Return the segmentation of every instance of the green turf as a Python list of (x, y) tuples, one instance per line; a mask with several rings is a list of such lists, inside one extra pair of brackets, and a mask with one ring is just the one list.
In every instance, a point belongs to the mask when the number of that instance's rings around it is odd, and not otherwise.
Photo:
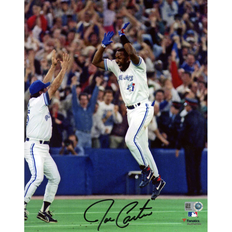
[[(144, 231), (149, 232), (199, 232), (197, 231), (206, 232), (207, 230), (207, 199), (196, 199), (192, 198), (188, 199), (160, 199), (158, 198), (154, 201), (149, 201), (146, 207), (152, 207), (152, 209), (144, 210), (143, 214), (153, 213), (149, 216), (146, 216), (136, 220), (132, 220), (126, 228), (121, 228), (117, 227), (115, 221), (112, 222), (102, 223), (99, 231), (104, 232), (113, 232), (117, 231), (132, 232), (140, 232)], [(42, 200), (31, 200), (27, 208), (30, 214), (28, 219), (25, 223), (25, 232), (48, 232), (52, 231), (57, 232), (62, 232), (77, 231), (90, 232), (97, 231), (98, 223), (91, 223), (84, 220), (84, 212), (91, 204), (101, 200), (91, 200), (87, 199), (83, 200), (60, 200), (56, 199), (51, 206), (51, 210), (53, 213), (53, 217), (58, 220), (58, 223), (54, 224), (45, 223), (36, 218), (38, 211), (42, 205)], [(118, 222), (121, 227), (122, 225), (122, 219), (129, 215), (132, 217), (137, 216), (140, 210), (139, 208), (143, 207), (147, 200), (145, 199), (115, 199), (113, 204), (106, 217), (112, 219), (116, 218), (122, 208), (132, 202), (137, 201), (138, 205), (127, 215), (123, 210)], [(97, 204), (90, 209), (87, 215), (89, 220), (99, 219), (102, 218), (107, 209), (112, 202), (108, 201)], [(203, 203), (203, 210), (198, 212), (198, 218), (188, 217), (187, 212), (184, 207), (185, 202), (189, 202), (187, 201), (194, 202), (199, 201)], [(191, 220), (199, 220), (202, 225), (187, 225), (187, 221), (183, 221), (184, 218)], [(128, 210), (129, 208), (124, 209)]]

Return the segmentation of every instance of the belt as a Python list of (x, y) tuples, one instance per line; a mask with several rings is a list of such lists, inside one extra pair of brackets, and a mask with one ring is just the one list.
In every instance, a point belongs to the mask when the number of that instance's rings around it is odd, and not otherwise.
[[(49, 141), (38, 140), (39, 143), (42, 144), (49, 144), (51, 142)], [(30, 140), (30, 138), (26, 138), (26, 141), (29, 141)], [(33, 140), (35, 139), (31, 139), (32, 140)]]
[(133, 109), (139, 106), (140, 106), (141, 103), (139, 103), (129, 106), (127, 106), (127, 109)]

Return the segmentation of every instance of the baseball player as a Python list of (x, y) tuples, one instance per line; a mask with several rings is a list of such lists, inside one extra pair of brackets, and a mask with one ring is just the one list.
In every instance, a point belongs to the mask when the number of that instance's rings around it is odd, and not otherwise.
[(155, 162), (148, 146), (148, 126), (152, 119), (154, 111), (154, 106), (155, 102), (152, 103), (148, 100), (149, 94), (147, 83), (146, 70), (146, 66), (144, 61), (141, 57), (137, 56), (135, 50), (123, 32), (128, 25), (128, 21), (118, 33), (124, 48), (118, 49), (115, 55), (115, 60), (103, 59), (103, 53), (106, 46), (112, 43), (111, 39), (114, 34), (112, 31), (104, 35), (101, 46), (97, 51), (94, 56), (92, 63), (96, 66), (103, 69), (108, 70), (113, 72), (117, 78), (119, 85), (121, 94), (127, 108), (127, 115), (129, 127), (125, 139), (126, 144), (142, 170), (142, 181), (140, 184), (141, 188), (146, 186), (151, 181), (154, 186), (151, 198), (154, 200), (160, 193), (166, 183), (160, 176)]
[(28, 105), (28, 111), (26, 127), (26, 139), (24, 147), (25, 160), (27, 161), (31, 174), (31, 178), (25, 187), (24, 200), (24, 220), (28, 219), (26, 208), (27, 204), (36, 190), (43, 180), (45, 174), (48, 180), (45, 191), (42, 207), (37, 216), (37, 218), (49, 223), (54, 223), (58, 220), (53, 219), (51, 214), (49, 208), (54, 199), (60, 180), (60, 176), (56, 165), (49, 153), (49, 143), (52, 133), (52, 122), (48, 107), (54, 94), (61, 84), (62, 82), (70, 61), (68, 54), (63, 54), (63, 61), (60, 61), (62, 67), (59, 73), (54, 80), (49, 89), (48, 87), (53, 76), (55, 68), (58, 62), (55, 50), (52, 51), (52, 64), (48, 72), (43, 81), (38, 80), (32, 83), (29, 89), (31, 96)]

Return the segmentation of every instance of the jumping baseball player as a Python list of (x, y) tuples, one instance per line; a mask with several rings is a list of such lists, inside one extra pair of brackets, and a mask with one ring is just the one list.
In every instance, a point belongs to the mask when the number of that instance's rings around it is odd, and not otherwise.
[(127, 146), (138, 163), (141, 169), (142, 169), (143, 179), (140, 185), (141, 188), (146, 186), (151, 181), (154, 186), (151, 198), (154, 200), (160, 193), (166, 183), (160, 176), (155, 162), (148, 146), (148, 126), (152, 119), (154, 111), (154, 106), (155, 102), (151, 103), (148, 99), (149, 93), (147, 83), (146, 70), (146, 66), (144, 61), (141, 57), (137, 56), (134, 49), (124, 33), (125, 28), (130, 24), (127, 22), (119, 32), (121, 42), (125, 48), (118, 49), (115, 56), (115, 60), (103, 59), (103, 53), (106, 46), (112, 43), (111, 39), (114, 33), (110, 32), (104, 35), (101, 46), (97, 51), (94, 56), (92, 63), (96, 66), (103, 69), (108, 70), (113, 72), (117, 78), (119, 85), (122, 97), (127, 107), (127, 115), (129, 127), (125, 139)]
[(68, 54), (63, 54), (63, 61), (61, 61), (61, 69), (49, 88), (48, 87), (53, 76), (55, 68), (58, 62), (55, 50), (53, 50), (52, 59), (52, 64), (48, 72), (43, 81), (38, 80), (32, 83), (29, 89), (31, 96), (28, 105), (28, 111), (26, 127), (26, 139), (24, 147), (25, 159), (27, 161), (31, 174), (31, 178), (25, 187), (24, 200), (24, 220), (28, 219), (26, 208), (27, 204), (36, 190), (43, 180), (45, 174), (48, 180), (45, 191), (43, 205), (37, 216), (37, 218), (49, 223), (54, 223), (58, 220), (53, 219), (51, 214), (49, 208), (55, 197), (60, 179), (60, 175), (56, 165), (49, 152), (49, 143), (52, 133), (52, 122), (48, 107), (51, 101), (51, 99), (62, 82), (70, 61)]

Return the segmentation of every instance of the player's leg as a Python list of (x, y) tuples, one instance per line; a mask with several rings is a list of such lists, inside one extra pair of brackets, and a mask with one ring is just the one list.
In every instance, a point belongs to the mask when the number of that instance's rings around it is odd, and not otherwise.
[[(154, 175), (151, 180), (151, 181), (153, 185), (153, 190), (152, 194), (151, 199), (154, 200), (159, 196), (161, 191), (165, 185), (166, 183), (161, 177), (158, 172), (158, 170), (154, 159), (150, 151), (148, 143), (148, 128), (146, 127), (144, 131), (141, 132), (144, 133), (140, 136), (141, 140), (141, 141), (138, 142), (144, 145), (144, 148), (143, 148), (147, 157), (147, 159), (149, 163), (149, 165), (154, 173)], [(140, 185), (140, 187), (142, 187), (146, 186), (146, 182), (142, 181)]]
[(28, 203), (39, 185), (40, 185), (43, 180), (44, 176), (43, 167), (44, 159), (42, 155), (40, 155), (40, 152), (38, 146), (34, 143), (27, 143), (25, 146), (25, 160), (27, 161), (29, 169), (31, 173), (31, 177), (28, 183), (26, 184), (24, 194), (24, 202), (27, 203)]
[(149, 161), (150, 161), (149, 165), (151, 166), (154, 173), (154, 175), (152, 178), (153, 190), (152, 194), (151, 199), (154, 200), (159, 196), (161, 191), (164, 187), (166, 184), (166, 183), (161, 177), (159, 174), (155, 161), (150, 151), (148, 141), (148, 126), (152, 119), (154, 110), (153, 106), (149, 106), (152, 108), (152, 112), (149, 116), (147, 122), (145, 123), (146, 127), (144, 134), (140, 137), (144, 139), (144, 143), (142, 140), (142, 144), (145, 144), (145, 140), (146, 142), (146, 146), (143, 148), (148, 151), (146, 152), (147, 156)]
[[(154, 110), (152, 106), (148, 104), (145, 104), (145, 108), (143, 106), (137, 110), (132, 113), (129, 113), (129, 128), (125, 139), (128, 147), (128, 144), (131, 152), (136, 159), (140, 166), (143, 166), (142, 172), (143, 176), (143, 180), (140, 184), (140, 187), (145, 187), (152, 179), (153, 187), (153, 191), (151, 199), (155, 199), (160, 193), (166, 183), (159, 175), (158, 170), (153, 157), (150, 151), (148, 144), (148, 134), (147, 127), (152, 119)], [(134, 142), (136, 146), (132, 147)], [(138, 154), (138, 150), (139, 150), (140, 157)], [(154, 172), (151, 173), (151, 168)], [(136, 147), (139, 148), (136, 151)], [(144, 162), (141, 164), (141, 160)], [(144, 157), (141, 159), (139, 159), (141, 157)], [(132, 139), (133, 143), (131, 143)]]
[[(139, 165), (147, 167), (148, 165), (148, 161), (142, 148), (140, 143), (138, 143), (138, 140), (141, 134), (141, 131), (144, 130), (145, 121), (148, 116), (148, 108), (141, 105), (135, 109), (131, 111), (129, 109), (127, 112), (128, 118), (128, 122), (129, 126), (125, 137), (125, 142), (127, 146)], [(140, 107), (140, 110), (137, 109)]]
[[(140, 187), (145, 187), (151, 180), (154, 175), (154, 174), (149, 164), (151, 163), (148, 157), (147, 152), (151, 153), (150, 152), (148, 148), (148, 140), (146, 140), (146, 142), (142, 137), (146, 131), (146, 128), (152, 119), (153, 109), (150, 104), (146, 103), (144, 103), (135, 109), (131, 111), (129, 110), (127, 111), (128, 117), (128, 122), (129, 126), (125, 139), (127, 146), (138, 163), (141, 169), (142, 169), (142, 173), (143, 177), (141, 182)], [(145, 141), (145, 144), (143, 144), (144, 142)], [(153, 167), (154, 169), (154, 164)]]
[(48, 154), (46, 157), (44, 164), (44, 173), (48, 180), (45, 191), (44, 200), (45, 201), (52, 203), (55, 197), (58, 187), (60, 180), (60, 175), (57, 166), (55, 162), (49, 153)]
[(27, 215), (28, 213), (26, 209), (26, 207), (37, 188), (41, 183), (42, 182), (44, 177), (43, 168), (43, 164), (44, 160), (42, 156), (40, 155), (39, 150), (38, 150), (36, 145), (33, 143), (26, 142), (25, 145), (25, 152), (24, 150), (25, 160), (27, 161), (29, 169), (31, 173), (31, 177), (28, 183), (26, 184), (24, 194), (24, 220), (26, 220), (28, 219)]
[(148, 164), (155, 173), (157, 177), (158, 175), (158, 171), (152, 155), (149, 148), (148, 139), (148, 131), (147, 127), (152, 119), (154, 110), (152, 106), (150, 104), (146, 103), (138, 107), (134, 110), (132, 112), (128, 110), (128, 122), (129, 126), (125, 139), (125, 141), (132, 154), (135, 158), (140, 166), (145, 166), (147, 168)]
[(48, 180), (48, 182), (46, 186), (44, 197), (44, 200), (41, 209), (36, 217), (46, 222), (53, 223), (57, 222), (57, 220), (53, 219), (51, 214), (49, 210), (50, 206), (54, 199), (57, 191), (60, 180), (60, 175), (57, 167), (54, 161), (50, 155), (48, 151), (47, 152), (44, 164), (44, 174)]
[(141, 130), (142, 135), (140, 137), (138, 141), (139, 144), (141, 144), (142, 148), (144, 151), (144, 153), (148, 161), (148, 163), (150, 167), (154, 174), (154, 177), (158, 177), (159, 175), (158, 169), (152, 154), (149, 148), (148, 137), (148, 127), (146, 127), (142, 132)]
[[(143, 167), (142, 170), (143, 178), (141, 184), (140, 182), (140, 187), (142, 188), (146, 186), (149, 182), (151, 179), (154, 186), (153, 187), (153, 188), (159, 186), (162, 181), (162, 188), (160, 188), (158, 192), (156, 188), (154, 189), (153, 190), (152, 199), (155, 199), (160, 193), (165, 184), (165, 183), (161, 178), (159, 174), (157, 166), (149, 148), (148, 137), (148, 126), (152, 119), (154, 110), (153, 108), (154, 107), (149, 104), (147, 105), (149, 109), (148, 111), (148, 115), (144, 123), (144, 127), (143, 128), (140, 132), (140, 136), (138, 136), (138, 140), (137, 143), (140, 144), (141, 147), (148, 161), (149, 166), (147, 167)], [(149, 167), (150, 167), (153, 173), (153, 176), (149, 179), (148, 180), (149, 172)]]

